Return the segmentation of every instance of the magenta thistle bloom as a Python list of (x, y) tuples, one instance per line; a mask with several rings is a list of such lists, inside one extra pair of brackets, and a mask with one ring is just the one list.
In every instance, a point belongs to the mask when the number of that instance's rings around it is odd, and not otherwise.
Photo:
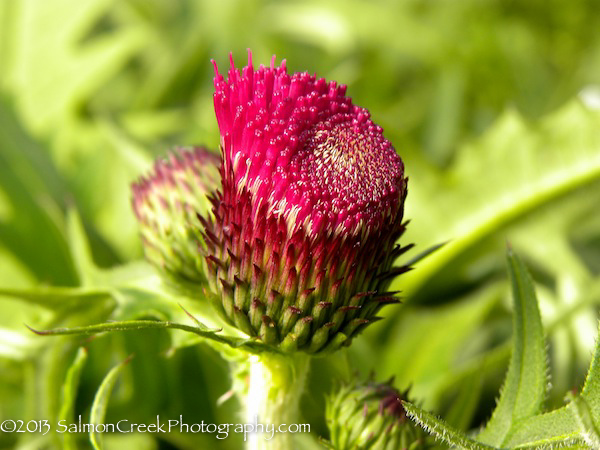
[(134, 212), (141, 225), (141, 236), (146, 258), (179, 285), (190, 284), (194, 286), (206, 281), (202, 261), (199, 257), (202, 238), (197, 214), (208, 214), (211, 205), (206, 196), (218, 186), (220, 157), (202, 147), (187, 149), (183, 148), (170, 154), (168, 160), (158, 160), (155, 164), (154, 171), (146, 178), (142, 178), (132, 185), (133, 197), (132, 204)]
[(204, 220), (209, 282), (218, 299), (215, 303), (228, 321), (246, 333), (287, 350), (301, 349), (310, 352), (330, 350), (349, 344), (352, 337), (368, 324), (376, 320), (375, 314), (384, 304), (398, 302), (387, 291), (390, 280), (406, 268), (392, 268), (393, 260), (407, 248), (393, 246), (404, 230), (402, 220), (406, 186), (402, 161), (365, 109), (355, 106), (345, 94), (345, 87), (305, 73), (288, 74), (285, 65), (253, 68), (251, 60), (241, 71), (235, 68), (232, 60), (227, 80), (220, 74), (216, 66), (214, 105), (221, 135), (222, 168), (222, 189), (212, 198), (214, 219)]

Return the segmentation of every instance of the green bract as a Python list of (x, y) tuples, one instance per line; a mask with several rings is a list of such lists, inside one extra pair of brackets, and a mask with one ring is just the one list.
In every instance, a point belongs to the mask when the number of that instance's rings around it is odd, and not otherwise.
[(338, 392), (328, 397), (326, 407), (326, 418), (330, 432), (330, 445), (337, 450), (363, 449), (384, 450), (409, 449), (423, 449), (427, 448), (423, 431), (407, 417), (402, 403), (407, 393), (401, 393), (391, 385), (391, 381), (384, 383), (377, 383), (373, 381), (368, 381), (363, 383), (351, 383), (342, 386)]
[(202, 266), (200, 251), (202, 240), (198, 215), (205, 215), (209, 213), (210, 205), (206, 195), (216, 188), (219, 177), (219, 156), (202, 147), (177, 149), (165, 160), (158, 160), (155, 164), (154, 170), (149, 176), (142, 178), (132, 186), (133, 194), (132, 205), (137, 218), (141, 225), (141, 235), (146, 258), (179, 285), (198, 285), (206, 280)]

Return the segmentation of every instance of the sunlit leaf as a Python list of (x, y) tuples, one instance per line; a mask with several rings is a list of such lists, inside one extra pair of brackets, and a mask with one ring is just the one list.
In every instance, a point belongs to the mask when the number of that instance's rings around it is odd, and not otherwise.
[(397, 281), (405, 289), (416, 290), (432, 276), (460, 254), (486, 237), (543, 206), (600, 181), (600, 136), (597, 132), (597, 125), (600, 120), (600, 112), (588, 110), (578, 102), (572, 102), (534, 126), (529, 125), (515, 112), (509, 112), (479, 140), (461, 148), (454, 165), (429, 185), (423, 183), (427, 180), (414, 179), (406, 214), (412, 220), (407, 230), (407, 238), (422, 245), (438, 242), (449, 241), (446, 245), (425, 260), (419, 269)]

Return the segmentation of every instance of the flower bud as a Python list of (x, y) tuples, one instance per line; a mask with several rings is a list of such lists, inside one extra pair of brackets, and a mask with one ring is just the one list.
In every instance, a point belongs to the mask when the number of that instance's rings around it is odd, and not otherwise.
[(182, 148), (172, 152), (166, 160), (158, 160), (155, 164), (153, 173), (132, 185), (133, 197), (133, 209), (137, 218), (141, 225), (141, 234), (145, 256), (153, 264), (161, 269), (177, 286), (196, 285), (206, 281), (200, 249), (202, 243), (201, 226), (197, 216), (201, 214), (206, 215), (210, 209), (210, 203), (207, 198), (207, 194), (217, 188), (219, 183), (219, 156), (201, 147), (195, 148)]
[(348, 344), (361, 329), (377, 320), (376, 314), (384, 304), (399, 302), (387, 290), (391, 279), (407, 268), (391, 268), (396, 257), (409, 247), (394, 246), (405, 228), (402, 222), (406, 185), (403, 163), (390, 142), (384, 138), (382, 128), (373, 123), (367, 110), (354, 105), (345, 94), (346, 87), (306, 73), (288, 74), (285, 63), (254, 69), (250, 57), (248, 65), (239, 71), (232, 61), (227, 80), (220, 74), (215, 63), (215, 109), (221, 137), (221, 190), (212, 196), (213, 218), (204, 220), (209, 282), (215, 297), (215, 304), (227, 321), (249, 335), (287, 351), (302, 350), (311, 353), (333, 350)]
[(408, 419), (402, 403), (406, 393), (401, 393), (391, 385), (391, 381), (386, 383), (378, 383), (370, 381), (360, 384), (346, 384), (335, 394), (327, 398), (326, 409), (326, 418), (330, 433), (330, 445), (337, 450), (362, 449), (394, 450), (399, 449), (421, 449), (426, 448), (425, 439), (421, 429)]

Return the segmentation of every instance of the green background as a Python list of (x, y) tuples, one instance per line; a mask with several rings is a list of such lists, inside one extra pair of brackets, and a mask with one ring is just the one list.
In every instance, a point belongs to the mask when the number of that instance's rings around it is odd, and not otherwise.
[[(307, 71), (346, 84), (355, 103), (368, 109), (404, 160), (409, 181), (406, 216), (411, 221), (403, 243), (415, 242), (418, 252), (443, 241), (448, 244), (393, 283), (404, 295), (404, 306), (384, 310), (385, 319), (356, 340), (347, 354), (315, 362), (303, 410), (315, 436), (326, 436), (322, 396), (347, 372), (346, 363), (364, 376), (372, 369), (381, 380), (394, 374), (398, 388), (412, 387), (411, 398), (463, 430), (479, 427), (489, 417), (510, 357), (511, 303), (503, 252), (507, 241), (524, 257), (534, 277), (547, 338), (552, 385), (547, 406), (560, 406), (567, 391), (581, 386), (594, 346), (600, 290), (600, 9), (599, 1), (382, 1), (322, 1), (0, 0), (0, 290), (0, 373), (0, 419), (58, 419), (65, 404), (63, 385), (80, 343), (89, 349), (73, 405), (74, 413), (88, 417), (95, 393), (110, 369), (133, 353), (135, 357), (120, 374), (105, 415), (108, 423), (124, 418), (141, 423), (184, 416), (188, 422), (239, 422), (236, 399), (217, 406), (216, 402), (230, 387), (228, 366), (216, 350), (175, 333), (148, 330), (89, 338), (35, 337), (22, 323), (38, 328), (83, 325), (114, 319), (154, 317), (185, 320), (174, 299), (156, 286), (156, 276), (142, 262), (137, 225), (131, 210), (130, 185), (172, 146), (204, 144), (216, 150), (219, 140), (212, 104), (213, 58), (224, 71), (231, 51), (239, 67), (245, 63), (249, 47), (256, 65), (286, 58), (289, 71)], [(137, 448), (240, 448), (239, 435), (220, 441), (209, 435), (105, 435), (107, 447), (131, 444)], [(0, 433), (0, 448), (59, 448), (66, 445), (89, 446), (86, 435), (66, 444), (62, 436)], [(201, 314), (202, 304), (184, 299), (187, 310)]]

